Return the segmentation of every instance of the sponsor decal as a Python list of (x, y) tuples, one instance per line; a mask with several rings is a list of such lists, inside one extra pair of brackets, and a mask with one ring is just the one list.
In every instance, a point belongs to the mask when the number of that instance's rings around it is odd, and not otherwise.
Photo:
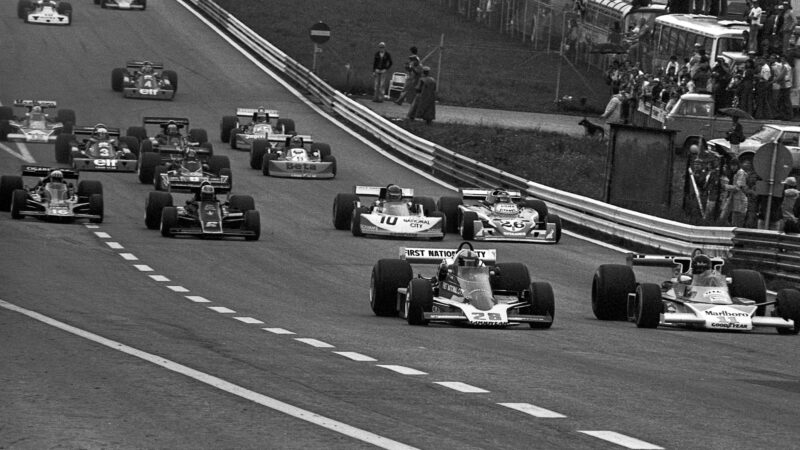
[(523, 232), (504, 232), (503, 234), (504, 236), (515, 237), (524, 237), (526, 234)]
[(107, 167), (105, 168), (115, 169), (117, 165), (118, 160), (114, 159), (96, 159), (93, 161), (95, 166), (100, 167)]
[(315, 164), (305, 163), (295, 163), (287, 162), (286, 165), (286, 169), (289, 170), (300, 171), (309, 170), (313, 171), (317, 169)]
[(204, 225), (205, 228), (216, 228), (219, 226), (219, 222), (217, 221), (206, 221)]
[(447, 283), (443, 283), (440, 287), (444, 290), (455, 294), (459, 296), (463, 296), (462, 290), (460, 287)]
[(153, 89), (141, 88), (138, 90), (140, 94), (145, 95), (157, 95), (159, 91), (158, 89)]
[(735, 309), (722, 307), (714, 307), (704, 311), (707, 327), (715, 329), (731, 329), (748, 330), (752, 328), (752, 322), (749, 313), (743, 312)]
[[(437, 249), (409, 248), (405, 248), (405, 256), (410, 257), (444, 258), (453, 258), (457, 252), (456, 250)], [(482, 250), (476, 249), (475, 251), (481, 259), (487, 258), (494, 259), (495, 255), (495, 250)]]

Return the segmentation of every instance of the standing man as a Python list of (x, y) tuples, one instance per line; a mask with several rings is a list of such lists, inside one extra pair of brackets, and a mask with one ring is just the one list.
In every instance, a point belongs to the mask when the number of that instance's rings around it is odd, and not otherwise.
[(757, 53), (759, 52), (758, 43), (760, 30), (763, 26), (761, 21), (762, 13), (763, 12), (759, 5), (758, 0), (752, 0), (751, 7), (747, 15), (747, 21), (749, 24), (749, 29), (748, 50)]
[(785, 56), (790, 48), (790, 39), (795, 28), (798, 23), (794, 13), (790, 2), (784, 1), (782, 4), (784, 8), (783, 11), (783, 21), (781, 31), (781, 54)]
[(413, 120), (417, 118), (423, 119), (428, 126), (435, 119), (436, 79), (430, 75), (430, 67), (424, 66), (422, 70), (422, 76), (419, 80), (416, 88), (417, 94), (412, 104), (408, 113), (409, 120)]
[(387, 71), (392, 67), (392, 60), (388, 51), (386, 51), (384, 42), (380, 42), (378, 45), (378, 51), (375, 53), (373, 67), (374, 89), (374, 102), (383, 102), (385, 89), (386, 75)]

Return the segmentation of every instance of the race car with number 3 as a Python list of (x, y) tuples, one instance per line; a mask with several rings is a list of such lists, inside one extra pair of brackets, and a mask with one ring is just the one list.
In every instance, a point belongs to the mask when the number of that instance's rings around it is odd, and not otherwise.
[(119, 128), (110, 128), (101, 123), (91, 127), (75, 127), (72, 134), (58, 134), (55, 144), (55, 158), (58, 163), (71, 163), (73, 167), (78, 170), (122, 172), (131, 172), (136, 171), (139, 148), (139, 140), (132, 136), (121, 136)]
[(127, 61), (125, 68), (113, 68), (111, 78), (112, 90), (123, 93), (124, 97), (133, 98), (171, 100), (176, 94), (178, 86), (177, 72), (170, 70), (163, 70), (163, 64), (142, 60)]
[(519, 191), (500, 189), (466, 189), (460, 189), (460, 197), (445, 196), (439, 199), (438, 208), (447, 218), (448, 232), (458, 232), (464, 240), (557, 243), (561, 239), (562, 225), (560, 217), (554, 214), (550, 214), (546, 205), (543, 201), (523, 196)]
[[(414, 196), (414, 190), (391, 184), (386, 187), (354, 186), (354, 194), (340, 193), (335, 197), (332, 212), (333, 226), (340, 231), (350, 229), (355, 237), (368, 235), (403, 238), (424, 238), (438, 240), (445, 238), (446, 220), (444, 214), (436, 210), (435, 203), (431, 197)], [(360, 196), (378, 197), (368, 205), (362, 205)]]
[[(79, 219), (88, 219), (94, 223), (102, 223), (104, 215), (102, 188), (101, 182), (94, 180), (80, 180), (76, 189), (69, 180), (78, 180), (78, 172), (72, 169), (25, 165), (22, 169), (22, 176), (0, 176), (0, 211), (10, 211), (12, 219), (22, 219), (29, 216), (45, 220), (63, 222)], [(40, 177), (34, 186), (27, 187), (22, 183), (25, 176)]]
[[(488, 327), (504, 327), (526, 323), (532, 328), (550, 328), (553, 324), (555, 304), (553, 291), (550, 284), (545, 282), (531, 282), (528, 268), (522, 263), (496, 263), (496, 249), (475, 249), (470, 242), (462, 242), (457, 249), (400, 248), (400, 259), (380, 259), (373, 268), (370, 283), (370, 305), (375, 315), (382, 316), (399, 316), (412, 325), (427, 325), (431, 322), (439, 322)], [(414, 275), (411, 264), (435, 264), (439, 267), (432, 276)]]
[(71, 133), (75, 120), (75, 112), (70, 109), (58, 109), (55, 119), (51, 119), (49, 114), (45, 113), (47, 108), (53, 108), (57, 107), (57, 102), (46, 100), (14, 100), (14, 106), (26, 108), (26, 113), (20, 117), (14, 116), (12, 107), (0, 106), (0, 140), (8, 140), (17, 142), (38, 143), (47, 143), (54, 142), (60, 133)]
[(113, 9), (132, 10), (145, 10), (147, 5), (147, 0), (94, 0), (94, 4), (99, 4), (103, 8)]
[[(232, 149), (249, 150), (256, 139), (266, 139), (274, 135), (288, 135), (295, 132), (295, 123), (290, 119), (280, 118), (278, 110), (269, 110), (263, 107), (256, 108), (237, 108), (235, 116), (223, 116), (220, 126), (220, 141), (229, 143)], [(273, 119), (277, 120), (274, 125), (269, 121)]]
[[(659, 326), (682, 326), (694, 329), (733, 331), (751, 331), (755, 328), (774, 327), (781, 334), (797, 334), (800, 329), (800, 292), (795, 289), (783, 289), (778, 292), (775, 300), (768, 300), (766, 286), (762, 276), (758, 271), (743, 269), (731, 270), (729, 276), (722, 273), (724, 258), (711, 257), (697, 250), (690, 256), (628, 254), (627, 265), (615, 264), (601, 265), (594, 274), (592, 285), (592, 310), (599, 320), (626, 320), (634, 322), (639, 328), (655, 328)], [(650, 266), (671, 268), (672, 277), (661, 284), (649, 283), (638, 283), (632, 266)]]
[(70, 25), (72, 21), (72, 8), (71, 4), (65, 1), (43, 0), (18, 0), (18, 17), (27, 23), (61, 25)]

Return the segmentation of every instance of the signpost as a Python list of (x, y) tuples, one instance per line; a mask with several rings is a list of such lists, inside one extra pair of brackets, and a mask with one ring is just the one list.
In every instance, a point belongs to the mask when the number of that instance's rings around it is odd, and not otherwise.
[(317, 53), (322, 52), (318, 45), (327, 42), (330, 38), (330, 27), (320, 20), (320, 22), (313, 24), (310, 29), (310, 38), (314, 44), (314, 48), (312, 68), (312, 72), (316, 74), (316, 65)]

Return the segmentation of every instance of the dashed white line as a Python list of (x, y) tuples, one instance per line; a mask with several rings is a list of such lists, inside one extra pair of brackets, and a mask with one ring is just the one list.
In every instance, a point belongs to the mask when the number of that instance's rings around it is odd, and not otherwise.
[(405, 375), (427, 375), (427, 373), (415, 369), (397, 365), (377, 365), (377, 367), (381, 367)]
[(296, 338), (297, 341), (319, 348), (333, 348), (334, 346), (325, 342), (310, 338)]
[(186, 288), (182, 286), (167, 286), (167, 288), (175, 292), (189, 292), (189, 289)]
[(227, 313), (225, 314), (235, 313), (235, 311), (230, 309), (226, 307), (209, 307), (209, 309), (213, 310), (219, 313)]
[(345, 357), (355, 361), (369, 361), (367, 362), (377, 361), (376, 359), (359, 353), (353, 352), (332, 352), (338, 354)]
[(539, 418), (566, 418), (566, 416), (556, 412), (530, 404), (526, 403), (498, 403), (499, 405), (507, 407), (533, 416)]
[(463, 393), (487, 393), (490, 391), (480, 388), (461, 382), (436, 382), (434, 383)]
[(94, 232), (95, 235), (99, 238), (101, 238), (106, 239), (111, 237), (108, 233), (104, 232)]
[(107, 245), (112, 249), (123, 249), (124, 247), (120, 244), (117, 242), (106, 242)]
[(149, 277), (155, 281), (164, 282), (168, 282), (171, 280), (165, 276), (161, 275), (149, 275)]
[(133, 261), (138, 260), (138, 257), (137, 257), (131, 253), (119, 253), (119, 254), (122, 258), (126, 260)]
[(207, 303), (211, 302), (211, 301), (201, 296), (196, 296), (190, 295), (192, 296), (186, 296), (186, 298), (193, 302), (200, 303)]
[(292, 335), (297, 333), (295, 333), (290, 331), (282, 328), (261, 328), (265, 331), (267, 331), (275, 334), (288, 335)]
[(579, 430), (577, 431), (621, 446), (629, 449), (642, 450), (659, 450), (664, 448), (635, 438), (611, 431), (591, 431)]
[(250, 317), (234, 317), (234, 319), (238, 320), (244, 323), (251, 324), (263, 324), (264, 322), (258, 319), (257, 319)]
[(99, 225), (91, 224), (85, 224), (85, 227), (88, 229), (97, 229), (101, 227)]
[(154, 270), (150, 267), (151, 266), (140, 264), (134, 264), (136, 265), (132, 265), (138, 270), (144, 272), (149, 272)]

